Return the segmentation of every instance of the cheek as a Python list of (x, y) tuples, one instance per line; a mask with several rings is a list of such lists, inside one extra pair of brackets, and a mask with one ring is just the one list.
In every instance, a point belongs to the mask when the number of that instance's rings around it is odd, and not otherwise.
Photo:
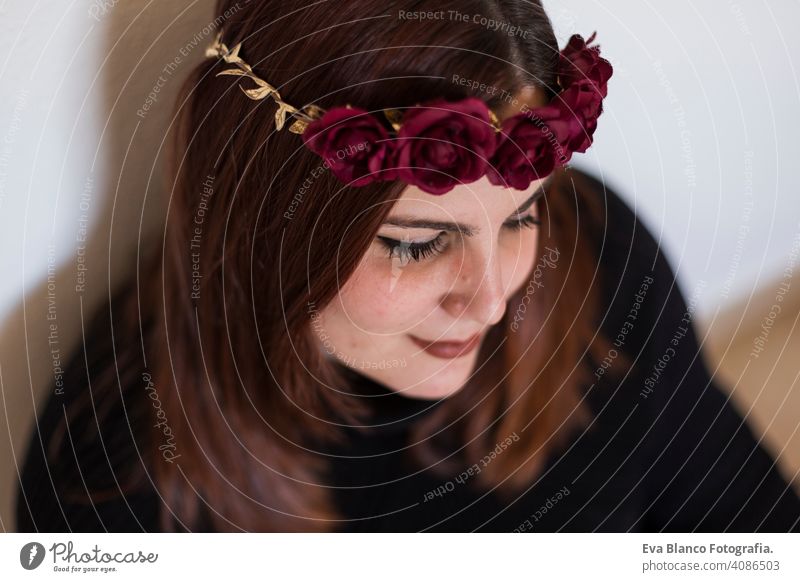
[[(368, 253), (352, 276), (342, 288), (337, 297), (323, 312), (327, 324), (339, 332), (349, 331), (360, 334), (383, 334), (402, 333), (416, 326), (435, 312), (441, 298), (452, 285), (463, 257), (450, 256), (450, 264), (441, 256), (433, 269), (428, 263), (417, 264), (412, 262), (404, 265), (374, 253)], [(511, 296), (526, 283), (532, 270), (537, 250), (538, 231), (526, 229), (516, 234), (506, 235), (499, 248), (502, 274), (507, 297)]]
[(513, 237), (509, 237), (511, 240), (501, 248), (502, 256), (502, 266), (503, 280), (507, 290), (506, 297), (510, 297), (522, 287), (527, 281), (533, 268), (538, 246), (538, 231), (528, 229)]
[(399, 261), (393, 261), (387, 258), (368, 254), (345, 285), (341, 289), (337, 297), (326, 309), (326, 320), (340, 324), (344, 322), (365, 332), (391, 333), (411, 327), (428, 314), (436, 302), (435, 286), (416, 264), (400, 265)]

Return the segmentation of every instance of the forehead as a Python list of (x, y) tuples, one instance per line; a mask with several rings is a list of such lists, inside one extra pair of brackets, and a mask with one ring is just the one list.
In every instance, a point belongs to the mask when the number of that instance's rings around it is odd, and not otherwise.
[(419, 215), (436, 216), (443, 219), (447, 216), (451, 218), (501, 215), (508, 216), (530, 198), (548, 178), (533, 181), (527, 189), (521, 190), (494, 185), (485, 176), (473, 183), (458, 185), (444, 195), (432, 195), (414, 186), (408, 186), (390, 211), (389, 216)]
[[(500, 213), (505, 212), (507, 216), (521, 205), (548, 180), (549, 176), (532, 182), (526, 190), (519, 190), (493, 185), (486, 176), (475, 182), (457, 186), (444, 195), (431, 195), (412, 185), (406, 187), (401, 196), (390, 211), (389, 216), (438, 212), (449, 212), (455, 216), (474, 215), (475, 211), (487, 213), (493, 208)], [(526, 86), (519, 90), (513, 97), (498, 113), (501, 120), (524, 111), (526, 107), (530, 109), (547, 104), (546, 94), (542, 88), (533, 86)]]

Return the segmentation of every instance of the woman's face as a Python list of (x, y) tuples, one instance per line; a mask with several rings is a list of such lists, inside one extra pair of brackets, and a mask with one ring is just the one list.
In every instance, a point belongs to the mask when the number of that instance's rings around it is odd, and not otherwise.
[(527, 282), (537, 253), (538, 204), (533, 199), (541, 193), (542, 180), (533, 183), (526, 192), (494, 186), (485, 177), (472, 184), (458, 186), (445, 195), (433, 196), (410, 185), (393, 207), (373, 243), (334, 300), (320, 312), (319, 324), (325, 335), (323, 350), (358, 372), (410, 397), (437, 398), (449, 396), (464, 386), (475, 366), (480, 344), (489, 328), (503, 318), (509, 297)]
[(537, 254), (538, 202), (545, 179), (534, 182), (524, 191), (493, 185), (484, 177), (480, 181), (456, 187), (445, 195), (435, 196), (409, 185), (395, 204), (352, 276), (344, 283), (336, 298), (320, 312), (314, 326), (325, 353), (362, 374), (406, 396), (431, 399), (449, 396), (463, 387), (475, 368), (480, 345), (490, 327), (499, 322), (505, 313), (509, 297), (528, 281)]

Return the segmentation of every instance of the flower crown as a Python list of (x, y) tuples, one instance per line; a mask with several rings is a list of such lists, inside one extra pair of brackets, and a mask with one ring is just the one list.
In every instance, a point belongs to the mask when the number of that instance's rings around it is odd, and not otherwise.
[(206, 57), (218, 58), (236, 66), (216, 74), (249, 77), (257, 86), (241, 90), (253, 101), (271, 97), (278, 107), (275, 116), (276, 130), (282, 130), (289, 116), (293, 119), (288, 131), (301, 135), (306, 147), (321, 157), (336, 177), (351, 186), (362, 186), (380, 180), (400, 180), (435, 195), (444, 194), (457, 185), (473, 182), (485, 175), (492, 184), (525, 190), (532, 181), (543, 178), (570, 160), (573, 152), (584, 152), (591, 145), (612, 70), (610, 63), (600, 56), (599, 46), (587, 46), (594, 40), (595, 32), (586, 41), (578, 34), (573, 35), (559, 57), (557, 81), (561, 91), (545, 106), (529, 108), (501, 122), (482, 99), (471, 97), (454, 102), (438, 99), (402, 109), (385, 109), (378, 114), (348, 105), (325, 110), (312, 104), (297, 108), (283, 101), (277, 89), (256, 75), (240, 56), (241, 42), (231, 49), (221, 43), (221, 30), (206, 51)]

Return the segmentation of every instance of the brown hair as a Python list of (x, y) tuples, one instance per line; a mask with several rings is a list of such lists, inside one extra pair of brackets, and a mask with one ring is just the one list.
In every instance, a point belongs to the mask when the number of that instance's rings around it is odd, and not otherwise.
[[(326, 531), (339, 516), (324, 485), (326, 459), (314, 451), (316, 443), (335, 442), (340, 436), (334, 420), (362, 423), (365, 412), (359, 400), (342, 393), (346, 382), (337, 367), (320, 355), (307, 305), (324, 308), (355, 268), (404, 185), (385, 181), (348, 189), (320, 167), (322, 161), (304, 148), (300, 137), (285, 130), (276, 133), (272, 100), (251, 101), (240, 91), (238, 77), (214, 77), (226, 64), (209, 59), (192, 72), (178, 101), (171, 160), (169, 209), (163, 252), (153, 259), (160, 273), (141, 308), (159, 313), (147, 346), (160, 399), (181, 457), (164, 463), (154, 441), (149, 464), (168, 511), (162, 513), (162, 529), (195, 528), (206, 518), (220, 531)], [(227, 13), (222, 40), (230, 47), (242, 41), (241, 54), (258, 75), (278, 87), (283, 99), (298, 107), (311, 102), (326, 108), (348, 102), (370, 110), (406, 106), (434, 97), (464, 98), (469, 90), (452, 80), (454, 74), (516, 95), (525, 86), (542, 87), (552, 97), (559, 49), (549, 20), (539, 2), (471, 0), (433, 2), (356, 0), (315, 4), (287, 12), (286, 3), (274, 0), (251, 2), (232, 12), (233, 1), (221, 0), (216, 13)], [(491, 329), (479, 355), (479, 369), (468, 384), (415, 427), (413, 453), (419, 462), (446, 476), (472, 465), (514, 432), (522, 438), (478, 474), (482, 484), (509, 493), (533, 482), (547, 456), (589, 418), (580, 389), (588, 379), (586, 352), (607, 349), (606, 339), (595, 333), (597, 262), (581, 219), (603, 213), (570, 170), (559, 170), (540, 203), (539, 249), (558, 249), (556, 268), (544, 268), (535, 294), (526, 285), (510, 300), (504, 319)], [(400, 11), (455, 10), (517, 25), (528, 34), (512, 36), (476, 23), (400, 18)], [(480, 94), (495, 111), (503, 107), (502, 93)]]

